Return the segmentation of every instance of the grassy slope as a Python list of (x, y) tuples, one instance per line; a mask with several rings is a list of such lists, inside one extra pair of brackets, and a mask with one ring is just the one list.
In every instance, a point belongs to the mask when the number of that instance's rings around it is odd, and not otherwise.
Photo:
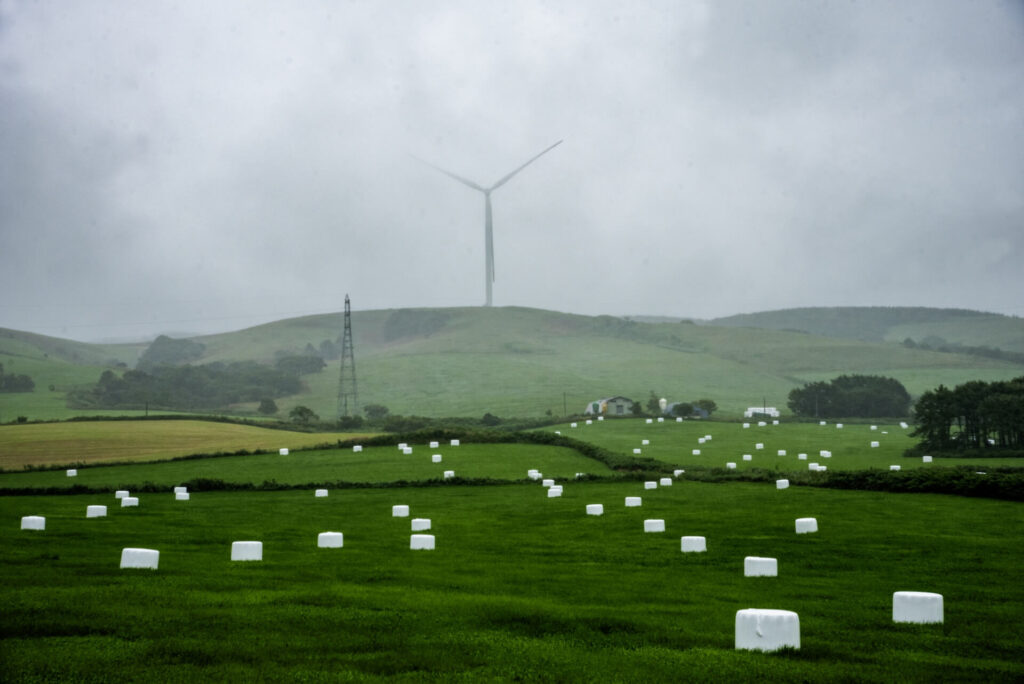
[[(1009, 543), (1024, 523), (1024, 507), (1015, 503), (930, 496), (688, 483), (651, 492), (629, 483), (567, 485), (562, 499), (546, 499), (539, 485), (361, 490), (317, 500), (309, 492), (199, 493), (187, 504), (151, 494), (138, 509), (111, 508), (109, 518), (86, 520), (85, 505), (113, 501), (97, 496), (0, 497), (0, 536), (0, 660), (11, 681), (297, 681), (393, 677), (397, 679), (605, 681), (1009, 681), (1024, 679), (1018, 626), (1024, 616), (1024, 586), (1011, 580), (1024, 562), (1022, 545)], [(733, 650), (735, 611), (748, 607), (785, 608), (800, 615), (801, 650), (772, 655)], [(898, 590), (934, 591), (945, 595), (945, 625), (912, 626), (891, 623), (891, 595)], [(431, 518), (437, 551), (409, 552), (409, 521), (389, 515), (393, 503), (409, 503), (412, 515)], [(162, 554), (157, 572), (117, 570), (120, 549), (128, 546), (154, 548)], [(747, 554), (779, 558), (779, 578), (743, 578), (742, 565)], [(263, 540), (263, 563), (230, 563), (232, 540)], [(680, 554), (679, 535), (706, 535), (707, 554)], [(316, 549), (316, 535), (328, 529), (345, 533), (344, 549)], [(27, 513), (47, 516), (46, 532), (21, 532), (15, 521)], [(794, 535), (794, 518), (816, 516), (821, 530), (817, 535)], [(644, 518), (664, 518), (666, 534), (643, 534)], [(584, 516), (585, 504), (604, 502), (604, 517)], [(643, 508), (623, 508), (623, 496), (643, 494)]]
[[(850, 372), (877, 373), (904, 379), (913, 393), (923, 392), (942, 382), (954, 385), (967, 380), (1010, 378), (1024, 373), (1024, 368), (982, 358), (905, 349), (895, 344), (869, 343), (782, 331), (672, 323), (637, 323), (611, 317), (591, 317), (514, 307), (355, 312), (353, 322), (360, 403), (383, 403), (395, 413), (429, 415), (533, 415), (581, 411), (588, 402), (601, 396), (624, 395), (644, 400), (652, 390), (672, 400), (715, 399), (724, 414), (738, 415), (745, 407), (762, 401), (783, 408), (790, 389), (804, 382)], [(241, 331), (199, 338), (207, 347), (202, 362), (250, 359), (271, 362), (278, 351), (300, 352), (306, 346), (339, 336), (341, 316), (323, 315), (286, 320)], [(47, 393), (45, 379), (57, 379), (57, 385), (95, 380), (102, 368), (74, 366), (42, 372), (33, 395), (0, 395), (0, 416), (62, 417), (74, 413), (60, 406), (60, 393)], [(304, 377), (310, 391), (277, 402), (283, 413), (301, 403), (324, 417), (335, 415), (338, 374), (336, 360), (324, 372)], [(255, 406), (240, 406), (239, 411), (253, 411)]]
[(202, 453), (234, 452), (240, 450), (293, 448), (323, 444), (358, 436), (350, 433), (299, 433), (233, 424), (183, 420), (168, 421), (140, 421), (78, 422), (0, 426), (0, 467), (10, 470), (27, 465), (143, 461)]
[(817, 335), (872, 341), (901, 342), (908, 337), (920, 341), (931, 334), (951, 342), (974, 346), (989, 346), (1011, 351), (1024, 352), (1024, 319), (997, 314), (957, 309), (938, 309), (914, 307), (814, 307), (789, 309), (731, 316), (712, 320), (710, 324), (729, 327), (740, 326), (784, 330), (800, 330)]

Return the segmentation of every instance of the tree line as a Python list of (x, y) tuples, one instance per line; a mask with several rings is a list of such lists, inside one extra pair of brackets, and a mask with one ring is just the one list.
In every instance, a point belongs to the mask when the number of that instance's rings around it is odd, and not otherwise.
[(935, 389), (924, 393), (917, 401), (915, 409), (917, 426), (913, 435), (922, 438), (922, 447), (938, 451), (947, 450), (985, 449), (995, 447), (1024, 450), (1024, 375), (1013, 380), (991, 382), (971, 381), (950, 389), (942, 385)]

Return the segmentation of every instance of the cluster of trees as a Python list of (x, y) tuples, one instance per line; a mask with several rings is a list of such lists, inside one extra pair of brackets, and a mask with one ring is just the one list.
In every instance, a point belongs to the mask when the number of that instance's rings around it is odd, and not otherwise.
[[(688, 418), (693, 416), (696, 408), (702, 409), (709, 416), (718, 408), (716, 402), (707, 398), (702, 398), (691, 402), (678, 402), (672, 407), (671, 412), (673, 416)], [(638, 416), (648, 415), (655, 416), (662, 415), (660, 399), (652, 389), (644, 406), (639, 402), (633, 402), (633, 415)]]
[(843, 375), (826, 382), (814, 382), (792, 390), (788, 398), (788, 406), (797, 416), (832, 417), (864, 417), (868, 418), (891, 417), (902, 417), (908, 415), (911, 398), (905, 387), (898, 380), (882, 376), (860, 375)]
[(937, 389), (924, 393), (916, 403), (915, 414), (917, 425), (914, 435), (922, 438), (922, 447), (935, 450), (956, 450), (998, 447), (1024, 450), (1024, 376), (1008, 381), (991, 382), (973, 381), (962, 384), (951, 390), (941, 385)]
[(199, 359), (205, 350), (204, 344), (187, 339), (174, 339), (162, 334), (154, 340), (143, 353), (136, 365), (136, 369), (142, 371), (149, 371), (160, 365), (175, 365)]
[(0, 364), (0, 392), (10, 393), (21, 392), (33, 392), (35, 384), (29, 375), (21, 374), (5, 374), (3, 364)]
[(128, 370), (120, 377), (110, 370), (104, 371), (95, 386), (73, 390), (68, 395), (69, 406), (76, 408), (141, 408), (145, 406), (188, 409), (205, 409), (220, 408), (235, 403), (260, 401), (269, 397), (277, 397), (298, 393), (303, 387), (297, 375), (249, 361), (228, 363), (217, 363), (195, 366), (157, 366), (150, 371)]

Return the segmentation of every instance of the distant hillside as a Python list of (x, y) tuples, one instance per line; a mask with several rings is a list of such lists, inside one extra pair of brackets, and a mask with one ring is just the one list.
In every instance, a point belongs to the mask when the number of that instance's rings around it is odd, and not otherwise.
[[(353, 328), (360, 404), (384, 404), (392, 413), (437, 416), (472, 415), (524, 416), (580, 412), (593, 399), (620, 394), (645, 401), (651, 391), (672, 401), (709, 397), (717, 402), (723, 415), (738, 416), (745, 407), (766, 402), (784, 409), (789, 390), (808, 381), (829, 379), (841, 373), (885, 374), (900, 379), (915, 396), (942, 383), (955, 385), (970, 379), (994, 380), (1024, 375), (1024, 365), (971, 356), (907, 348), (899, 344), (863, 341), (788, 331), (679, 322), (645, 323), (612, 316), (585, 316), (509, 306), (505, 308), (399, 309), (353, 312)], [(190, 363), (249, 360), (270, 364), (284, 356), (315, 352), (336, 353), (343, 323), (340, 313), (284, 320), (235, 332), (192, 338), (201, 354)], [(63, 404), (63, 387), (96, 380), (106, 365), (96, 359), (140, 358), (140, 346), (83, 346), (77, 351), (90, 365), (46, 359), (30, 346), (22, 348), (41, 377), (33, 395), (0, 396), (0, 419), (73, 415)], [(335, 354), (324, 371), (302, 376), (307, 390), (276, 401), (283, 414), (296, 405), (307, 405), (324, 418), (335, 415), (339, 365)], [(12, 371), (27, 372), (28, 358), (18, 357)], [(235, 406), (235, 412), (253, 414), (255, 404)], [(57, 377), (55, 392), (46, 390)]]
[(797, 331), (824, 336), (875, 342), (901, 342), (908, 338), (918, 343), (943, 341), (948, 343), (973, 346), (987, 346), (1007, 351), (1024, 352), (1024, 319), (998, 314), (959, 309), (943, 309), (912, 307), (820, 307), (816, 308), (800, 308), (736, 315), (707, 321), (710, 325)]

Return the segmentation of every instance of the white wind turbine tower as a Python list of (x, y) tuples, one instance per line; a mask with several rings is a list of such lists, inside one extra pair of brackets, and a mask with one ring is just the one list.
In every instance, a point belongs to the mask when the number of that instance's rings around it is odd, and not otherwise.
[(485, 273), (486, 295), (485, 306), (492, 307), (492, 285), (495, 279), (494, 256), (493, 246), (491, 193), (506, 183), (530, 164), (562, 142), (559, 140), (530, 159), (526, 162), (497, 181), (489, 187), (485, 187), (432, 164), (421, 159), (419, 161), (469, 187), (483, 193), (485, 198)]

